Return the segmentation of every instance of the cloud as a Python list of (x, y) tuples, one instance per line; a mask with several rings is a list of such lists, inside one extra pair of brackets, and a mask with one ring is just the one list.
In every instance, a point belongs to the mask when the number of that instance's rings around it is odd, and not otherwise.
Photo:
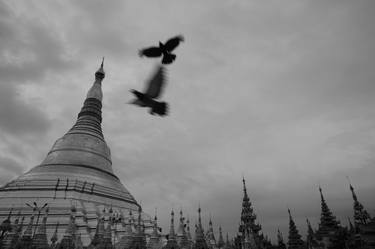
[(40, 103), (32, 101), (28, 103), (23, 100), (17, 92), (14, 86), (2, 85), (0, 88), (0, 116), (2, 117), (0, 121), (0, 129), (4, 132), (9, 134), (10, 133), (18, 136), (28, 134), (32, 134), (34, 137), (36, 132), (38, 134), (43, 134), (48, 130), (51, 125), (48, 118), (44, 112), (39, 107)]
[(40, 83), (40, 79), (48, 72), (64, 71), (72, 68), (77, 65), (77, 62), (69, 57), (69, 54), (62, 38), (59, 33), (42, 21), (34, 17), (29, 17), (16, 12), (6, 4), (1, 1), (0, 6), (1, 12), (5, 14), (0, 18), (0, 25), (2, 28), (0, 51), (1, 60), (0, 67), (1, 80), (2, 84), (27, 83), (27, 82)]

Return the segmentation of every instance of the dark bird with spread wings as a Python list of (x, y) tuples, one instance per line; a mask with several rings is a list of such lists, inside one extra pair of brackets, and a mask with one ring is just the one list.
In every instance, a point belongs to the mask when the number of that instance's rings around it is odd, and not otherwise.
[(133, 89), (129, 91), (135, 95), (136, 99), (129, 103), (142, 107), (149, 107), (150, 109), (149, 113), (153, 115), (157, 114), (161, 116), (167, 115), (168, 108), (168, 104), (165, 102), (159, 102), (155, 100), (159, 98), (166, 83), (165, 70), (164, 66), (160, 65), (157, 69), (156, 72), (150, 80), (146, 84), (146, 88), (144, 93), (137, 91)]
[(163, 43), (159, 41), (159, 47), (151, 47), (143, 49), (139, 51), (139, 55), (140, 57), (144, 56), (149, 57), (158, 57), (163, 56), (162, 60), (162, 64), (170, 64), (176, 59), (176, 55), (172, 53), (171, 53), (179, 44), (179, 43), (184, 41), (184, 37), (181, 35), (169, 39), (164, 45)]

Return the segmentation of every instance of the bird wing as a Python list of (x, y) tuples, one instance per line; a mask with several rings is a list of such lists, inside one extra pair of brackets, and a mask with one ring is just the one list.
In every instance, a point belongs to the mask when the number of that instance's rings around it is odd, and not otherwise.
[(157, 70), (155, 74), (150, 79), (147, 83), (147, 89), (145, 92), (146, 95), (151, 98), (157, 98), (160, 96), (164, 86), (166, 82), (165, 72), (165, 68), (161, 65), (159, 65)]
[(144, 102), (140, 101), (139, 99), (135, 99), (131, 101), (130, 100), (129, 104), (133, 104), (141, 107), (145, 107), (146, 106)]
[(184, 37), (181, 35), (174, 37), (170, 39), (166, 42), (164, 46), (165, 46), (166, 50), (168, 50), (170, 52), (176, 48), (179, 44), (179, 43), (184, 41)]
[(162, 54), (162, 52), (160, 48), (158, 47), (148, 47), (150, 48), (146, 48), (139, 51), (139, 56), (143, 56), (143, 55), (147, 57), (160, 57)]

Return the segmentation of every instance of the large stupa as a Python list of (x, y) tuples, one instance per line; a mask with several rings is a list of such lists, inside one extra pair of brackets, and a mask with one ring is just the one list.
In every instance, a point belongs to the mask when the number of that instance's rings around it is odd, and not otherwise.
[[(9, 210), (13, 209), (12, 220), (19, 216), (24, 216), (26, 225), (32, 216), (35, 217), (33, 228), (34, 232), (41, 221), (48, 207), (48, 217), (46, 225), (48, 241), (50, 240), (59, 222), (57, 233), (58, 241), (62, 238), (69, 225), (72, 209), (75, 213), (76, 234), (80, 234), (84, 245), (88, 245), (94, 236), (98, 221), (111, 213), (121, 218), (122, 222), (128, 217), (131, 212), (136, 213), (140, 206), (114, 173), (112, 167), (111, 155), (110, 150), (104, 138), (101, 127), (102, 117), (101, 113), (103, 96), (101, 87), (105, 75), (102, 63), (95, 75), (95, 80), (88, 92), (82, 108), (78, 115), (77, 121), (67, 133), (56, 141), (41, 164), (34, 167), (29, 171), (0, 188), (0, 220), (4, 220), (9, 215)], [(149, 224), (150, 218), (147, 214), (141, 213), (145, 225)], [(117, 233), (119, 237), (125, 230), (119, 225)]]

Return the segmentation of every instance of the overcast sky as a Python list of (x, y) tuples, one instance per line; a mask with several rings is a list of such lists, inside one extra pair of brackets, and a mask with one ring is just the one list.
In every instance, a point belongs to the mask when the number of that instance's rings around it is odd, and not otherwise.
[[(316, 229), (320, 213), (318, 185), (322, 186), (328, 205), (345, 225), (352, 214), (352, 201), (346, 176), (350, 177), (361, 201), (372, 215), (375, 209), (373, 194), (375, 190), (375, 69), (375, 2), (371, 0), (344, 1), (314, 0), (261, 1), (249, 0), (175, 0), (101, 1), (97, 0), (63, 1), (0, 1), (0, 183), (3, 184), (40, 163), (56, 139), (62, 136), (74, 123), (101, 59), (104, 55), (106, 76), (103, 83), (103, 129), (106, 140), (112, 151), (113, 170), (148, 213), (153, 214), (156, 206), (163, 229), (168, 231), (170, 209), (183, 209), (194, 225), (197, 215), (196, 210), (200, 201), (206, 227), (210, 213), (215, 226), (222, 225), (224, 233), (228, 232), (232, 236), (237, 232), (242, 202), (242, 175), (247, 181), (248, 192), (264, 232), (274, 240), (278, 226), (287, 237), (288, 220), (287, 207), (291, 209), (298, 227), (303, 236), (306, 230), (305, 218), (309, 218)], [(183, 34), (187, 40), (176, 49), (177, 61), (168, 67), (168, 83), (163, 99), (170, 103), (170, 115), (165, 118), (149, 115), (147, 111), (127, 104), (132, 99), (129, 88), (141, 89), (158, 60), (137, 57), (137, 50), (178, 34)]]

